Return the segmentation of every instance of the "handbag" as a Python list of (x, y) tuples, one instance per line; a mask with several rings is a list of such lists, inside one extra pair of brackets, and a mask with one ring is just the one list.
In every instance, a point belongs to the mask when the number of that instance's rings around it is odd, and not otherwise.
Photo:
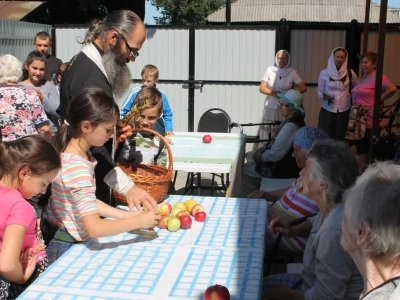
[(273, 173), (276, 166), (276, 162), (263, 162), (256, 165), (256, 171), (264, 177), (267, 178), (271, 178)]
[(358, 140), (362, 139), (365, 135), (366, 131), (366, 122), (368, 113), (370, 109), (370, 107), (362, 105), (357, 104), (353, 104), (350, 109), (350, 113), (349, 118), (345, 139), (350, 140)]

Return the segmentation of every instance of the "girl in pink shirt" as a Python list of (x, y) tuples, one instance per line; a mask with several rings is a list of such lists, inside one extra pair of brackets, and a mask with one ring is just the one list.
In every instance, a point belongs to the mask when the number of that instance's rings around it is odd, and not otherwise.
[(12, 141), (0, 143), (0, 264), (0, 299), (15, 298), (40, 274), (47, 268), (48, 263), (40, 232), (37, 228), (37, 219), (34, 208), (26, 201), (39, 194), (45, 194), (47, 186), (53, 181), (61, 166), (59, 154), (51, 144), (39, 135), (31, 135)]

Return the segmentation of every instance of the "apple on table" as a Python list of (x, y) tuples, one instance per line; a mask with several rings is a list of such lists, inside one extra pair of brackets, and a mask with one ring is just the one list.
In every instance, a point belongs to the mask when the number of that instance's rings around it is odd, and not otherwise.
[(204, 135), (202, 139), (203, 143), (211, 143), (212, 139), (212, 138), (209, 134), (205, 134), (207, 135)]
[(203, 298), (203, 300), (229, 300), (230, 298), (230, 294), (228, 289), (224, 286), (216, 284), (216, 285), (208, 287), (205, 292)]

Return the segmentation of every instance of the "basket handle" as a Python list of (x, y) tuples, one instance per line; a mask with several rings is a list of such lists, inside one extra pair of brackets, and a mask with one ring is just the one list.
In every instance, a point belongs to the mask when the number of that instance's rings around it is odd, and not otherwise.
[[(141, 127), (137, 130), (140, 131), (146, 131), (152, 134), (157, 136), (161, 139), (165, 146), (167, 150), (168, 154), (168, 159), (169, 161), (168, 168), (171, 172), (173, 169), (173, 161), (172, 150), (168, 142), (162, 135), (155, 131), (149, 128), (143, 127)], [(117, 144), (118, 146), (121, 142), (120, 138), (118, 136), (117, 140)]]

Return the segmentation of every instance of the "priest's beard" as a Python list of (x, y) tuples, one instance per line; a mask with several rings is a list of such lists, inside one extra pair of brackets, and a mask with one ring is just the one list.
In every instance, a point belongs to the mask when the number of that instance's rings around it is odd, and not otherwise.
[(114, 95), (118, 98), (123, 96), (128, 89), (132, 81), (130, 71), (127, 65), (126, 59), (122, 58), (122, 55), (119, 50), (119, 43), (116, 46), (108, 48), (102, 57), (103, 65), (106, 73)]

